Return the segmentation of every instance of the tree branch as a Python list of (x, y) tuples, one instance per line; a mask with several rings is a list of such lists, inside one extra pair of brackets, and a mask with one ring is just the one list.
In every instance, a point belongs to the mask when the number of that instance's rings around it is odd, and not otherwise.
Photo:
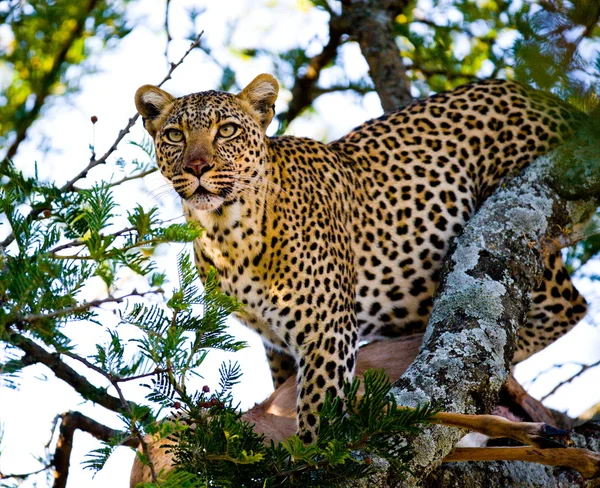
[[(5, 327), (10, 327), (16, 325), (31, 324), (45, 320), (80, 313), (87, 311), (91, 308), (95, 308), (107, 303), (122, 303), (125, 299), (133, 297), (144, 297), (148, 295), (158, 294), (162, 294), (163, 290), (159, 289), (145, 292), (139, 292), (135, 289), (130, 293), (117, 297), (110, 296), (106, 298), (93, 300), (89, 302), (85, 302), (74, 306), (56, 310), (45, 314), (36, 314), (20, 316), (15, 317), (5, 322)], [(77, 257), (69, 256), (55, 256), (56, 258), (67, 259), (77, 259)]]
[[(101, 441), (108, 442), (115, 437), (124, 435), (124, 433), (110, 428), (76, 411), (72, 411), (64, 413), (60, 416), (61, 420), (59, 431), (59, 435), (53, 461), (54, 467), (54, 483), (53, 488), (66, 488), (70, 465), (70, 459), (73, 443), (73, 438), (75, 430), (79, 429), (92, 435)], [(130, 438), (121, 444), (131, 447), (137, 447), (139, 443), (138, 439)]]
[(410, 84), (395, 42), (394, 28), (395, 18), (403, 11), (407, 4), (407, 0), (387, 0), (383, 2), (376, 0), (349, 0), (342, 3), (342, 13), (337, 17), (330, 9), (329, 40), (320, 53), (309, 60), (304, 72), (296, 77), (292, 90), (292, 98), (287, 111), (278, 116), (280, 123), (279, 132), (283, 132), (291, 121), (295, 118), (319, 96), (329, 90), (316, 87), (322, 70), (336, 58), (338, 48), (343, 42), (343, 35), (347, 34), (358, 41), (362, 52), (369, 66), (370, 74), (385, 111), (406, 105), (413, 101), (410, 91)]
[[(588, 488), (597, 485), (597, 480), (591, 481), (585, 479), (575, 471), (567, 470), (559, 466), (553, 467), (521, 462), (501, 461), (491, 462), (448, 463), (441, 466), (437, 469), (420, 485), (429, 488), (446, 488), (455, 487), (458, 479), (462, 485), (470, 488), (515, 487), (527, 486), (531, 488), (544, 488), (562, 486)], [(600, 424), (587, 423), (574, 429), (572, 435), (575, 448), (600, 451)], [(553, 455), (545, 450), (540, 450), (533, 455), (546, 456)], [(586, 461), (582, 460), (578, 461), (585, 472)], [(557, 451), (559, 464), (561, 453)]]
[(594, 418), (600, 416), (600, 402), (592, 406), (582, 413), (579, 417), (580, 420), (586, 421)]
[(50, 353), (30, 339), (16, 333), (11, 333), (8, 338), (8, 342), (24, 351), (25, 355), (20, 360), (25, 366), (40, 363), (46, 366), (60, 379), (72, 387), (85, 399), (98, 404), (114, 412), (123, 412), (124, 406), (120, 399), (107, 393), (105, 389), (97, 387), (61, 360), (59, 353)]
[(350, 29), (346, 32), (356, 39), (369, 66), (369, 72), (381, 101), (384, 110), (389, 110), (407, 105), (413, 101), (410, 91), (410, 83), (395, 40), (394, 27), (396, 17), (401, 14), (408, 4), (408, 0), (344, 0), (342, 4), (342, 13)]
[[(50, 368), (57, 377), (71, 386), (84, 398), (115, 412), (127, 412), (132, 420), (134, 418), (132, 406), (140, 410), (134, 403), (126, 400), (123, 395), (118, 383), (120, 379), (114, 379), (108, 378), (107, 374), (87, 361), (70, 354), (70, 356), (80, 360), (89, 367), (107, 377), (120, 396), (117, 398), (107, 393), (105, 389), (98, 388), (59, 359), (59, 354), (51, 354), (31, 340), (18, 334), (14, 333), (9, 336), (9, 342), (24, 351), (26, 355), (20, 360), (25, 366), (40, 363)], [(54, 488), (61, 488), (65, 486), (68, 475), (70, 453), (72, 448), (72, 439), (74, 430), (78, 428), (86, 431), (100, 439), (106, 441), (119, 433), (75, 412), (72, 416), (63, 417), (54, 463), (56, 470)], [(136, 423), (132, 422), (131, 428), (134, 440), (129, 440), (127, 445), (137, 446), (141, 444), (143, 450), (149, 460), (149, 465), (152, 481), (156, 480), (157, 475), (152, 461), (148, 456), (148, 447)]]
[(287, 111), (279, 115), (280, 127), (278, 132), (283, 132), (292, 120), (296, 117), (317, 98), (316, 86), (322, 69), (335, 60), (338, 48), (342, 41), (343, 29), (340, 23), (340, 18), (332, 14), (330, 18), (329, 27), (329, 40), (320, 53), (310, 59), (304, 73), (296, 77), (294, 84), (291, 90), (292, 98)]
[[(489, 198), (467, 224), (449, 251), (422, 348), (415, 361), (397, 383), (396, 397), (400, 405), (412, 406), (434, 401), (442, 410), (460, 413), (480, 413), (490, 411), (496, 402), (500, 388), (507, 378), (511, 359), (517, 343), (517, 332), (529, 308), (530, 292), (543, 275), (542, 255), (556, 250), (558, 244), (572, 243), (583, 237), (582, 227), (595, 210), (600, 191), (592, 197), (588, 191), (586, 201), (570, 202), (558, 195), (553, 186), (552, 174), (558, 163), (570, 164), (574, 171), (583, 163), (574, 156), (574, 147), (597, 147), (597, 142), (579, 138), (571, 143), (572, 153), (562, 149), (540, 158), (519, 177), (515, 178)], [(402, 486), (416, 486), (450, 451), (462, 434), (458, 431), (432, 425), (425, 428), (423, 433), (406, 438), (418, 453), (411, 465), (412, 474)], [(600, 184), (600, 158), (596, 158), (594, 172), (588, 173), (590, 188)]]

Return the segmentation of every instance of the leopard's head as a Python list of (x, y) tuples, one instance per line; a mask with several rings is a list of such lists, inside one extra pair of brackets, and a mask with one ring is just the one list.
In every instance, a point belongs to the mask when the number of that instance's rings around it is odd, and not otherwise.
[(176, 98), (156, 86), (145, 85), (138, 89), (135, 96), (136, 107), (143, 118), (145, 127), (155, 141), (156, 157), (160, 171), (193, 210), (216, 210), (228, 202), (235, 202), (262, 177), (267, 148), (265, 131), (274, 116), (274, 105), (278, 91), (278, 84), (272, 76), (262, 73), (237, 95), (216, 91), (202, 92)]

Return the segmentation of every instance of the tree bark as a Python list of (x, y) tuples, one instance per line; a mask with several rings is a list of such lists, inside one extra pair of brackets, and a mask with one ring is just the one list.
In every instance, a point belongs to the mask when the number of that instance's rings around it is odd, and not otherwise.
[(413, 101), (410, 91), (410, 84), (395, 38), (394, 27), (396, 17), (401, 14), (406, 7), (408, 2), (404, 0), (344, 0), (342, 4), (342, 16), (348, 27), (347, 32), (358, 41), (361, 51), (369, 66), (369, 73), (381, 101), (382, 106), (385, 111), (405, 106)]
[[(517, 341), (517, 332), (530, 306), (530, 292), (543, 273), (542, 256), (583, 239), (585, 225), (598, 205), (600, 175), (600, 158), (589, 157), (598, 149), (598, 139), (587, 137), (585, 133), (559, 150), (540, 158), (522, 174), (495, 192), (467, 224), (449, 251), (421, 351), (413, 363), (396, 384), (394, 393), (400, 405), (413, 406), (432, 401), (443, 410), (460, 413), (485, 413), (495, 406), (500, 388), (506, 380)], [(563, 471), (531, 464), (501, 463), (479, 463), (446, 466), (429, 477), (463, 434), (460, 430), (438, 425), (427, 425), (420, 434), (397, 439), (390, 443), (391, 452), (409, 442), (416, 454), (410, 466), (412, 473), (401, 476), (391, 473), (381, 476), (382, 482), (370, 481), (368, 486), (461, 486), (558, 486)], [(566, 175), (556, 169), (567, 164), (576, 175), (583, 164), (587, 170), (588, 180), (581, 194), (576, 191), (576, 179), (571, 186)], [(570, 201), (558, 194), (552, 182), (561, 179), (560, 193), (584, 200)], [(600, 434), (596, 430), (591, 437), (591, 449), (597, 451)], [(560, 486), (583, 486), (577, 473), (569, 472), (575, 481)], [(525, 478), (539, 480), (539, 484), (522, 483)], [(547, 484), (551, 478), (556, 484)]]

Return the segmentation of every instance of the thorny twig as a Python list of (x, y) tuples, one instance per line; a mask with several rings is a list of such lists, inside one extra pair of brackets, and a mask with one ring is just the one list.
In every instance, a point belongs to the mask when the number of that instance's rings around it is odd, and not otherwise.
[[(106, 162), (107, 158), (116, 150), (118, 145), (140, 116), (136, 113), (133, 117), (130, 118), (126, 127), (120, 131), (116, 139), (106, 153), (101, 157), (99, 159), (91, 158), (89, 164), (81, 172), (68, 182), (60, 189), (63, 191), (71, 191), (75, 182), (86, 177), (88, 172), (95, 167)], [(178, 66), (180, 66), (192, 50), (199, 46), (200, 41), (203, 31), (202, 31), (190, 45), (190, 46), (178, 62), (169, 64), (171, 65), (167, 74), (157, 86), (161, 86), (170, 79), (172, 74)]]

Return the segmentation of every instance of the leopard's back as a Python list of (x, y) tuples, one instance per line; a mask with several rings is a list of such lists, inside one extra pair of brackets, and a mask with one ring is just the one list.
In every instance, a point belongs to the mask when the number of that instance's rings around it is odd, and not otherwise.
[[(423, 330), (432, 305), (432, 296), (439, 277), (440, 266), (452, 237), (457, 234), (474, 211), (505, 176), (514, 175), (537, 157), (550, 151), (571, 134), (581, 116), (577, 111), (549, 96), (527, 89), (516, 83), (497, 80), (489, 80), (430, 97), (366, 123), (329, 146), (343, 155), (353, 172), (355, 193), (349, 203), (353, 205), (352, 237), (357, 273), (357, 314), (362, 337), (396, 336)], [(585, 312), (584, 302), (568, 280), (560, 279), (558, 294), (550, 285), (546, 294), (541, 290), (535, 293), (536, 310), (530, 314), (529, 327), (523, 331), (518, 356), (522, 360), (571, 328)], [(551, 259), (551, 276), (568, 276), (559, 255)]]

